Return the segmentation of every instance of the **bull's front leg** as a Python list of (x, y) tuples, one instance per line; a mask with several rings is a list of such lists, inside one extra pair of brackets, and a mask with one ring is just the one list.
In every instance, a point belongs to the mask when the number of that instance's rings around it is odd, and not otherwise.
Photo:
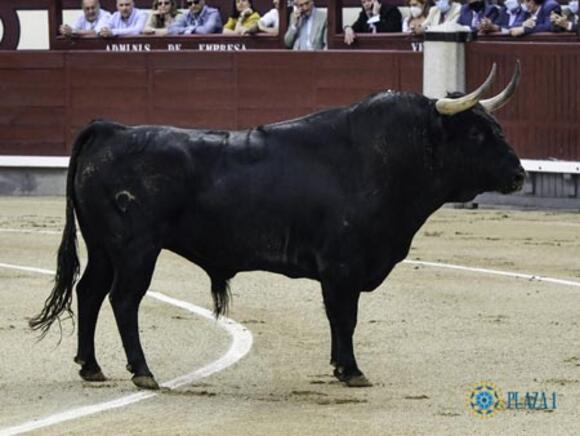
[(334, 375), (349, 387), (366, 387), (372, 385), (357, 366), (353, 348), (353, 337), (357, 322), (358, 301), (360, 292), (345, 285), (348, 281), (339, 284), (337, 280), (328, 279), (322, 281), (322, 289), (325, 307), (331, 330), (331, 363), (335, 366)]

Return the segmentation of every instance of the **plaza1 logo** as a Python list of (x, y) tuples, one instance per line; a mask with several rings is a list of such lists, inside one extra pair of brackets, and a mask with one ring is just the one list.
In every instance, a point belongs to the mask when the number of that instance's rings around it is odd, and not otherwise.
[(488, 418), (493, 416), (505, 408), (505, 404), (503, 400), (503, 394), (499, 388), (494, 383), (488, 382), (481, 382), (474, 385), (469, 389), (467, 397), (468, 408), (477, 416), (484, 418)]
[(468, 391), (467, 398), (468, 409), (475, 415), (482, 418), (490, 418), (502, 411), (511, 410), (556, 410), (558, 406), (557, 396), (556, 392), (547, 393), (544, 391), (508, 391), (506, 397), (498, 386), (491, 382), (481, 382), (471, 386)]

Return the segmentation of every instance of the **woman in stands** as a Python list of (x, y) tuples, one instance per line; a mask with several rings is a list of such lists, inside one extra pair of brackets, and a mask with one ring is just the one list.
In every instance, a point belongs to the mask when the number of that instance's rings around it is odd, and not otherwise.
[(428, 14), (429, 10), (429, 5), (427, 0), (407, 0), (407, 4), (409, 11), (409, 15), (403, 18), (402, 25), (402, 32), (407, 33), (420, 33), (416, 31), (420, 29), (426, 18)]
[(149, 20), (142, 33), (152, 35), (166, 35), (170, 24), (171, 24), (180, 13), (177, 7), (177, 0), (154, 0)]
[(223, 28), (223, 34), (238, 35), (245, 35), (251, 33), (251, 30), (256, 26), (258, 21), (260, 18), (260, 14), (253, 10), (252, 0), (234, 0), (233, 14), (226, 23)]

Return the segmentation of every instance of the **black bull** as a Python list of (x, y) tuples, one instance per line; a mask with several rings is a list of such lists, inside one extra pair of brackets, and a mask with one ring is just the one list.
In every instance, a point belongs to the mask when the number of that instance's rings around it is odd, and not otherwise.
[(135, 385), (147, 388), (159, 387), (147, 365), (139, 339), (138, 307), (150, 284), (157, 257), (162, 249), (168, 249), (199, 265), (209, 274), (216, 315), (226, 312), (228, 300), (228, 280), (241, 271), (262, 270), (319, 280), (331, 332), (331, 360), (335, 376), (351, 387), (370, 384), (355, 362), (352, 339), (356, 324), (359, 294), (378, 288), (396, 264), (406, 257), (413, 237), (429, 216), (447, 201), (467, 201), (483, 191), (513, 192), (521, 187), (525, 175), (518, 158), (504, 138), (501, 127), (488, 112), (504, 104), (516, 88), (519, 69), (501, 95), (477, 103), (495, 74), (495, 66), (489, 79), (478, 91), (467, 96), (434, 100), (412, 93), (380, 92), (349, 107), (328, 110), (294, 120), (241, 131), (186, 130), (168, 127), (145, 126), (131, 127), (99, 120), (90, 124), (79, 135), (73, 147), (67, 181), (66, 223), (59, 252), (55, 286), (41, 313), (30, 324), (44, 332), (65, 311), (71, 312), (72, 291), (79, 273), (76, 240), (75, 213), (88, 250), (88, 264), (76, 288), (78, 300), (78, 350), (75, 360), (81, 367), (80, 374), (86, 381), (106, 380), (95, 357), (94, 335), (97, 316), (105, 296), (109, 296)]

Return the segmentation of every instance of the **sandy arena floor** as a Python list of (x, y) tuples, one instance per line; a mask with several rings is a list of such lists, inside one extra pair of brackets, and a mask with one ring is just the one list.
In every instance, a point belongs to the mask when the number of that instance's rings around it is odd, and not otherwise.
[[(575, 283), (553, 283), (527, 278), (497, 275), (472, 269), (460, 270), (407, 262), (399, 265), (379, 290), (362, 296), (355, 344), (359, 365), (375, 386), (363, 389), (347, 389), (330, 377), (328, 327), (317, 282), (263, 273), (242, 273), (232, 281), (233, 303), (230, 317), (251, 331), (254, 342), (248, 354), (233, 365), (205, 378), (129, 405), (43, 427), (37, 434), (307, 435), (464, 434), (578, 434), (580, 419), (580, 214), (485, 210), (478, 211), (443, 209), (434, 215), (416, 237), (408, 259), (558, 278)], [(101, 384), (82, 383), (73, 360), (77, 341), (70, 321), (63, 322), (63, 342), (58, 346), (58, 328), (40, 343), (26, 325), (28, 318), (40, 309), (50, 290), (52, 276), (7, 266), (53, 269), (64, 216), (64, 199), (0, 198), (0, 434), (12, 427), (46, 417), (119, 398), (139, 392), (130, 381), (121, 344), (108, 301), (101, 312), (97, 333), (97, 356), (109, 381)], [(160, 383), (191, 372), (220, 358), (228, 349), (233, 338), (214, 322), (179, 308), (146, 297), (141, 308), (142, 338), (150, 366)], [(166, 251), (162, 254), (151, 289), (202, 307), (211, 307), (208, 279), (199, 268)], [(550, 399), (557, 393), (556, 410), (503, 410), (484, 420), (476, 416), (466, 401), (472, 385), (483, 381), (494, 382), (503, 397), (509, 392), (545, 392)]]

